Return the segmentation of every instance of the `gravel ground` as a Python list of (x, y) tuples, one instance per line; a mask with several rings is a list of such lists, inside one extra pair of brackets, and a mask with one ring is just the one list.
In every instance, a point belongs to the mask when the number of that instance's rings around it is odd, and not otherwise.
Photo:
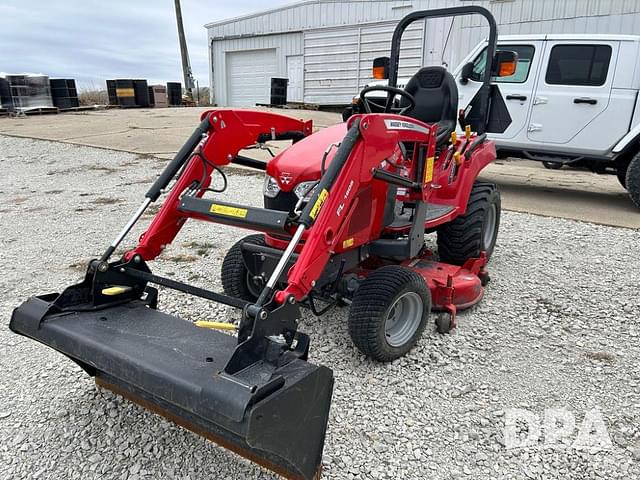
[[(499, 243), (491, 263), (492, 282), (479, 306), (460, 315), (460, 326), (454, 334), (443, 336), (430, 327), (417, 347), (405, 358), (384, 366), (366, 359), (351, 345), (346, 326), (346, 310), (335, 311), (319, 320), (307, 314), (302, 329), (312, 336), (311, 360), (334, 368), (336, 382), (324, 459), (324, 478), (460, 479), (640, 478), (640, 392), (638, 306), (638, 231), (504, 212)], [(0, 479), (153, 479), (273, 478), (270, 473), (106, 391), (101, 390), (68, 359), (5, 328), (0, 330)], [(99, 254), (132, 212), (163, 163), (152, 158), (42, 141), (0, 137), (0, 213), (2, 232), (0, 289), (4, 292), (0, 313), (7, 323), (13, 308), (30, 295), (55, 291), (81, 278), (83, 261)], [(531, 448), (505, 449), (505, 421), (514, 407), (542, 416), (546, 409), (565, 409), (575, 415), (577, 427), (590, 409), (599, 409), (612, 444), (599, 452), (570, 447), (546, 448), (541, 441)], [(154, 264), (157, 273), (220, 290), (219, 271), (226, 249), (244, 234), (239, 230), (194, 221), (184, 228), (176, 243)], [(226, 317), (234, 313), (222, 307), (174, 293), (161, 294), (160, 308), (189, 319)], [(261, 177), (231, 174), (228, 199), (260, 205)]]

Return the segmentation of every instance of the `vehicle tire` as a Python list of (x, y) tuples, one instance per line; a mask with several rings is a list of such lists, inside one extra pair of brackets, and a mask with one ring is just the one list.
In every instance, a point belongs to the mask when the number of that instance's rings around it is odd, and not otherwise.
[(616, 175), (619, 181), (619, 182), (624, 189), (626, 189), (626, 176), (628, 168), (628, 166), (622, 166), (617, 168)]
[(548, 169), (554, 170), (561, 169), (563, 166), (563, 164), (559, 162), (543, 161), (542, 163), (545, 168)]
[(431, 308), (431, 294), (422, 276), (407, 268), (397, 265), (389, 265), (377, 269), (363, 281), (353, 297), (348, 322), (349, 333), (355, 346), (364, 354), (380, 362), (389, 362), (405, 355), (418, 341), (428, 321)]
[(633, 158), (629, 164), (626, 173), (625, 184), (626, 182), (626, 188), (632, 200), (637, 207), (640, 208), (640, 151)]
[(444, 225), (437, 230), (437, 243), (439, 256), (441, 261), (457, 265), (463, 265), (466, 260), (479, 257), (482, 251), (486, 252), (487, 258), (491, 258), (496, 242), (500, 223), (501, 203), (500, 194), (495, 185), (491, 183), (476, 182), (473, 187), (468, 201), (466, 213), (457, 217), (452, 221)]
[(263, 286), (257, 284), (252, 280), (244, 262), (241, 249), (241, 245), (246, 242), (258, 245), (265, 245), (264, 235), (260, 234), (254, 234), (246, 237), (235, 243), (227, 253), (223, 261), (221, 272), (221, 280), (225, 294), (248, 301), (256, 301)]

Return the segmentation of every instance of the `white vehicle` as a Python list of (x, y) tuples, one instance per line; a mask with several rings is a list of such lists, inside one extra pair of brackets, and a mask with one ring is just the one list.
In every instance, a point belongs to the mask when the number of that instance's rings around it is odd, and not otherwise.
[[(607, 35), (547, 34), (549, 35), (501, 36), (498, 41), (498, 50), (515, 51), (519, 57), (516, 71), (512, 76), (495, 78), (496, 90), (509, 113), (512, 122), (505, 121), (502, 129), (499, 122), (489, 132), (497, 147), (501, 157), (514, 156), (542, 161), (547, 168), (558, 168), (564, 165), (588, 168), (594, 172), (616, 174), (636, 205), (640, 206), (640, 36), (618, 35)], [(486, 41), (478, 45), (454, 71), (459, 95), (459, 108), (464, 110), (467, 118), (472, 115), (474, 98), (480, 87), (486, 61)], [(409, 79), (398, 79), (398, 87), (405, 84)], [(386, 80), (378, 80), (369, 85), (386, 84)]]

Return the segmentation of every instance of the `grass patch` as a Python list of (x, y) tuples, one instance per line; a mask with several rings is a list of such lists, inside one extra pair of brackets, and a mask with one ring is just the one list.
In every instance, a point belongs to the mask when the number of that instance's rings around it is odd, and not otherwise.
[(106, 172), (110, 174), (117, 172), (118, 172), (118, 169), (111, 167), (104, 166), (100, 165), (92, 165), (88, 167), (88, 170), (98, 171), (102, 171)]
[(614, 355), (607, 352), (586, 352), (584, 356), (591, 360), (609, 363), (611, 363), (615, 361), (615, 357)]
[(198, 260), (198, 257), (192, 255), (184, 254), (177, 254), (175, 255), (163, 257), (165, 260), (174, 262), (179, 263), (187, 263), (194, 262)]
[(183, 243), (183, 246), (190, 248), (195, 250), (196, 254), (200, 256), (207, 256), (210, 250), (216, 248), (216, 244), (209, 242), (205, 242), (193, 241), (189, 242)]
[(122, 202), (122, 199), (107, 197), (99, 197), (91, 201), (91, 203), (101, 205), (110, 205), (120, 203)]
[(68, 265), (68, 268), (75, 271), (84, 271), (86, 270), (88, 265), (86, 261), (82, 260), (84, 261), (78, 261)]
[(161, 205), (157, 204), (151, 204), (145, 211), (143, 216), (155, 216), (159, 211), (161, 207)]

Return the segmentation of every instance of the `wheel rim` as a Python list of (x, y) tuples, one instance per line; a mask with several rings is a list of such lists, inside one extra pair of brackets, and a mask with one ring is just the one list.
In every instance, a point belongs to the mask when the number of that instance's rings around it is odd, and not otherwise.
[(489, 250), (493, 241), (495, 235), (497, 214), (497, 208), (495, 204), (491, 204), (489, 209), (486, 215), (484, 231), (483, 238), (483, 250)]
[(246, 278), (246, 282), (247, 288), (249, 292), (253, 297), (258, 298), (260, 295), (263, 289), (263, 287), (256, 282), (250, 272), (247, 271)]
[(389, 310), (385, 322), (385, 336), (389, 345), (393, 347), (401, 347), (412, 339), (421, 322), (424, 308), (422, 299), (416, 292), (408, 292), (397, 298)]

